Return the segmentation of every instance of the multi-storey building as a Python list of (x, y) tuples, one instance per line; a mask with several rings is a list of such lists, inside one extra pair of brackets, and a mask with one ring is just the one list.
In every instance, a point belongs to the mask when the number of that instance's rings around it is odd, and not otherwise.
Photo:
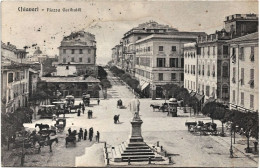
[[(196, 46), (196, 50), (193, 46), (193, 50), (197, 52), (196, 56), (191, 57), (188, 53), (193, 51), (191, 51), (190, 47), (185, 48), (185, 60), (185, 81), (184, 86), (191, 91), (191, 90), (199, 94), (204, 95), (206, 100), (210, 98), (217, 99), (222, 102), (228, 103), (230, 98), (230, 74), (232, 74), (230, 66), (229, 50), (229, 45), (226, 41), (249, 33), (257, 31), (258, 25), (258, 16), (254, 14), (234, 14), (236, 15), (227, 16), (225, 21), (225, 28), (220, 31), (216, 31), (216, 33), (199, 37)], [(195, 67), (193, 66), (196, 61)], [(196, 77), (196, 80), (193, 78)]]
[[(217, 99), (225, 102), (229, 102), (229, 47), (227, 43), (226, 45), (226, 40), (230, 39), (229, 34), (223, 29), (222, 31), (218, 31), (214, 34), (199, 37), (197, 45), (198, 45), (197, 62), (198, 81), (197, 85), (197, 93), (204, 95), (206, 100), (210, 98)], [(191, 83), (187, 85), (192, 85)]]
[(86, 73), (89, 74), (89, 72), (97, 72), (96, 63), (96, 44), (95, 37), (94, 35), (87, 32), (81, 31), (73, 33), (72, 33), (68, 36), (64, 37), (61, 43), (60, 47), (58, 47), (59, 51), (58, 64), (62, 65), (67, 64), (65, 65), (70, 66), (72, 63), (77, 69), (77, 75), (81, 75)]
[(26, 57), (27, 52), (26, 51), (22, 49), (18, 49), (13, 45), (9, 43), (6, 44), (2, 42), (1, 45), (1, 52), (2, 60), (1, 58), (2, 63), (1, 70), (1, 86), (2, 102), (2, 106), (5, 106), (5, 112), (12, 112), (18, 108), (18, 107), (27, 106), (28, 99), (29, 93), (29, 68), (30, 68), (28, 64), (27, 63), (26, 65), (24, 60)]
[(124, 67), (125, 71), (130, 73), (130, 74), (134, 76), (135, 72), (135, 60), (136, 49), (135, 45), (136, 41), (146, 37), (152, 34), (163, 34), (167, 32), (174, 32), (178, 31), (178, 30), (167, 25), (161, 25), (154, 21), (150, 21), (139, 25), (138, 27), (133, 28), (124, 34), (124, 37), (122, 38), (123, 44), (123, 49)]
[(233, 15), (227, 16), (224, 22), (225, 22), (225, 30), (228, 32), (230, 32), (231, 38), (234, 38), (246, 35), (258, 31), (258, 15), (254, 14), (235, 14)]
[(259, 72), (258, 67), (259, 69), (258, 46), (258, 32), (250, 34), (241, 37), (235, 38), (227, 42), (230, 44), (230, 100), (231, 108), (237, 108), (244, 111), (258, 111), (259, 106), (259, 82), (258, 78), (259, 76)]
[(196, 42), (192, 42), (194, 43), (188, 43), (184, 44), (184, 87), (188, 89), (190, 92), (193, 91), (197, 91), (198, 78), (197, 65), (198, 64), (197, 61), (198, 61), (197, 56), (197, 46)]
[(143, 92), (154, 99), (163, 97), (163, 91), (162, 86), (166, 84), (176, 84), (183, 87), (184, 75), (183, 71), (184, 69), (184, 58), (183, 51), (184, 43), (195, 42), (198, 36), (205, 33), (187, 32), (174, 32), (166, 34), (153, 34), (140, 40), (136, 41), (136, 63), (135, 67), (136, 77), (139, 80), (141, 89)]

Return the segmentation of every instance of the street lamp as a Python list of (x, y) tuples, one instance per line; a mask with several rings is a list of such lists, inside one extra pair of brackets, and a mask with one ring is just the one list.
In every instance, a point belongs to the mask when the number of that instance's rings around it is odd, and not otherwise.
[(233, 153), (232, 140), (232, 124), (234, 123), (231, 122), (230, 132), (231, 134), (231, 140), (230, 153), (230, 158), (233, 158)]

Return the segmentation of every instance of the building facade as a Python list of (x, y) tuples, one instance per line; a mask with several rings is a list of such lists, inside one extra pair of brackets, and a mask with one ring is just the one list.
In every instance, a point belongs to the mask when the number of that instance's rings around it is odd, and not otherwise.
[(208, 100), (209, 98), (218, 99), (225, 102), (229, 102), (229, 47), (225, 40), (231, 39), (228, 33), (224, 30), (218, 31), (214, 34), (198, 37), (198, 51), (197, 56), (198, 60), (197, 63), (198, 75), (197, 92), (200, 94), (205, 95), (205, 100)]
[(241, 37), (235, 38), (227, 42), (230, 44), (230, 102), (231, 108), (237, 108), (243, 111), (259, 111), (259, 98), (258, 100), (259, 94), (259, 66), (258, 37), (259, 35), (257, 31), (256, 33), (249, 34)]
[(5, 112), (14, 112), (18, 107), (22, 107), (27, 106), (29, 95), (29, 68), (30, 68), (28, 64), (25, 64), (25, 60), (27, 52), (26, 51), (22, 49), (18, 49), (13, 45), (9, 43), (6, 44), (2, 42), (1, 45), (1, 57), (2, 55), (1, 64), (2, 64), (1, 69), (1, 82), (2, 106), (5, 106)]
[(64, 37), (59, 48), (58, 47), (59, 51), (58, 64), (68, 64), (73, 63), (77, 65), (77, 73), (79, 74), (83, 74), (87, 73), (88, 69), (97, 69), (95, 68), (88, 68), (91, 67), (95, 67), (96, 65), (96, 44), (95, 37), (94, 35), (87, 32), (81, 31), (73, 33), (72, 33), (68, 36)]
[(158, 23), (154, 21), (150, 21), (142, 24), (139, 24), (137, 27), (133, 28), (124, 34), (124, 37), (122, 38), (123, 52), (124, 64), (123, 62), (124, 68), (124, 70), (133, 76), (135, 75), (135, 65), (136, 57), (135, 59), (136, 51), (136, 47), (135, 45), (137, 40), (139, 40), (148, 36), (152, 34), (163, 34), (167, 32), (174, 32), (178, 31), (178, 30), (167, 25), (158, 24)]
[(184, 79), (184, 52), (183, 48), (185, 43), (195, 42), (197, 38), (200, 33), (180, 32), (176, 32), (169, 34), (154, 34), (142, 39), (136, 41), (136, 61), (135, 70), (136, 74), (135, 77), (139, 80), (141, 89), (145, 94), (154, 99), (163, 97), (163, 90), (162, 86), (166, 84), (175, 84), (183, 87)]

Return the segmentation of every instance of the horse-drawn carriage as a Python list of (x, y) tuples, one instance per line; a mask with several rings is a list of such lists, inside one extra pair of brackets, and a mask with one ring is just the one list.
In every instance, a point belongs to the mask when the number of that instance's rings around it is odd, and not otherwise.
[(120, 98), (117, 102), (117, 108), (121, 109), (121, 108), (125, 107), (123, 105), (123, 103), (121, 99)]
[(89, 106), (90, 104), (90, 94), (83, 94), (82, 99), (85, 106)]
[(56, 127), (58, 132), (63, 132), (65, 127), (66, 127), (66, 119), (64, 118), (58, 118), (56, 121), (55, 127)]
[(217, 124), (215, 123), (210, 122), (206, 123), (203, 123), (203, 121), (198, 121), (198, 123), (196, 122), (186, 122), (185, 125), (188, 126), (188, 131), (194, 133), (199, 133), (201, 135), (206, 135), (210, 134), (213, 135), (217, 135), (218, 133), (217, 128)]
[(75, 130), (73, 131), (68, 135), (67, 135), (65, 139), (66, 142), (65, 145), (67, 149), (68, 143), (73, 143), (74, 146), (76, 146), (76, 139), (77, 131)]
[(73, 106), (75, 102), (75, 100), (74, 96), (70, 95), (67, 95), (65, 98), (65, 99), (67, 106)]
[(58, 118), (60, 116), (58, 115), (63, 115), (65, 118), (65, 108), (66, 102), (60, 101), (56, 101), (51, 103), (55, 105), (55, 113)]

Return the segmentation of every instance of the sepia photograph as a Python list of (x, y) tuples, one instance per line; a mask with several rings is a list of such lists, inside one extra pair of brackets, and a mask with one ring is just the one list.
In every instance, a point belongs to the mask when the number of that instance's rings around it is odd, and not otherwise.
[(51, 0), (2, 0), (1, 5), (1, 136), (1, 167), (173, 167), (259, 167), (259, 32), (259, 0), (226, 1), (168, 0)]

